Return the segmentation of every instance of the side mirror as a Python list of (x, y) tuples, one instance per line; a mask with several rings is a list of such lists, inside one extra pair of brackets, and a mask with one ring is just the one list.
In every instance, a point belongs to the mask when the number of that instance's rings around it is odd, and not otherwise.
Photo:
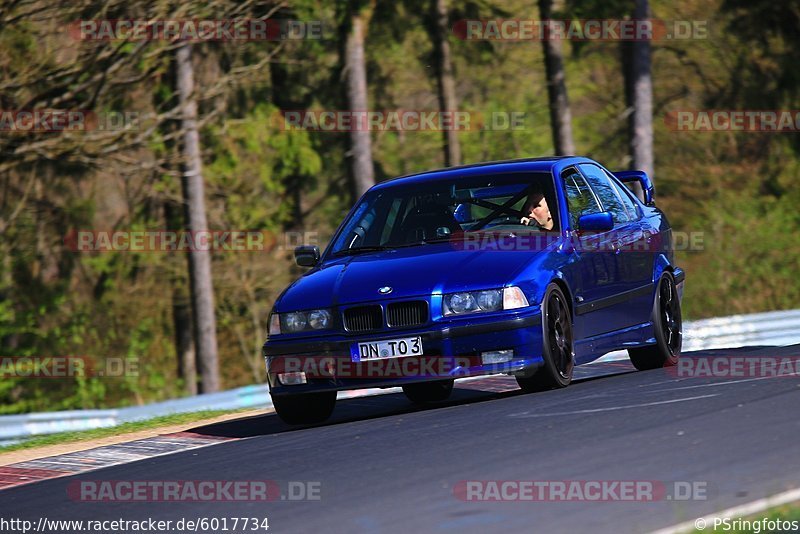
[(295, 248), (294, 253), (296, 264), (303, 267), (313, 267), (319, 262), (320, 256), (320, 251), (318, 246), (303, 245)]
[(612, 230), (614, 225), (611, 213), (607, 211), (603, 212), (583, 215), (578, 220), (578, 230), (581, 232), (589, 232), (602, 233)]
[(648, 206), (655, 206), (655, 188), (649, 176), (643, 171), (634, 170), (632, 171), (624, 171), (613, 173), (623, 184), (636, 183), (641, 187), (641, 194), (637, 194), (644, 204)]

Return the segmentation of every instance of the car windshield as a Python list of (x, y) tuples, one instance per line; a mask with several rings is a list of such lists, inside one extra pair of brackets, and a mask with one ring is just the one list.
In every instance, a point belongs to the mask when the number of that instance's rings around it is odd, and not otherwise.
[(426, 183), (402, 184), (381, 188), (366, 195), (343, 226), (331, 249), (333, 255), (355, 254), (464, 238), (467, 234), (484, 231), (533, 232), (544, 232), (547, 225), (542, 226), (531, 216), (529, 208), (533, 205), (539, 206), (539, 214), (549, 208), (553, 222), (552, 231), (558, 231), (557, 207), (551, 173), (512, 173), (508, 174), (457, 177), (448, 181), (439, 180)]

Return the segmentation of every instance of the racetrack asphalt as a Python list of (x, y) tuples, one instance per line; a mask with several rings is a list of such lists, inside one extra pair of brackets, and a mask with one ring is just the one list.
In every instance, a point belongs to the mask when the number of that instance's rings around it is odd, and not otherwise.
[[(268, 517), (270, 532), (640, 532), (658, 529), (800, 486), (800, 377), (749, 376), (734, 378), (678, 376), (673, 369), (636, 372), (628, 362), (610, 362), (581, 367), (569, 388), (529, 394), (507, 388), (508, 376), (490, 383), (483, 389), (456, 387), (450, 401), (422, 409), (412, 406), (401, 393), (340, 401), (330, 422), (312, 427), (288, 427), (273, 414), (234, 420), (192, 430), (198, 434), (239, 439), (211, 446), (7, 489), (0, 492), (1, 518), (91, 520)], [(68, 495), (67, 488), (77, 480), (106, 481), (275, 480), (284, 488), (290, 481), (318, 483), (320, 500), (257, 502), (81, 502)], [(654, 501), (540, 501), (494, 502), (461, 500), (464, 481), (654, 481), (668, 492)], [(705, 358), (763, 358), (800, 357), (800, 345), (788, 347), (758, 347), (693, 352), (682, 356), (696, 363)], [(670, 499), (676, 483), (682, 488), (692, 484), (701, 491), (688, 500)]]

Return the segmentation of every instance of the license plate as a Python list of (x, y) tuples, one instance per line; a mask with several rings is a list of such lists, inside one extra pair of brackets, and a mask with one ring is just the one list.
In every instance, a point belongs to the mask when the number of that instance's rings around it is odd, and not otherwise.
[(423, 355), (423, 350), (421, 337), (415, 337), (369, 342), (363, 342), (353, 343), (351, 350), (352, 360), (356, 362), (361, 361), (388, 358), (395, 358), (409, 356), (418, 356)]

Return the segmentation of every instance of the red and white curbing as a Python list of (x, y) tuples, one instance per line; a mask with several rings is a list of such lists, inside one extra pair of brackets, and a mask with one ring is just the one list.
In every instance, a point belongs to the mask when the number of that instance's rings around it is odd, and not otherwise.
[(34, 482), (76, 474), (112, 466), (208, 446), (237, 439), (224, 437), (208, 436), (187, 432), (178, 432), (111, 445), (16, 463), (6, 466), (0, 466), (0, 490)]

